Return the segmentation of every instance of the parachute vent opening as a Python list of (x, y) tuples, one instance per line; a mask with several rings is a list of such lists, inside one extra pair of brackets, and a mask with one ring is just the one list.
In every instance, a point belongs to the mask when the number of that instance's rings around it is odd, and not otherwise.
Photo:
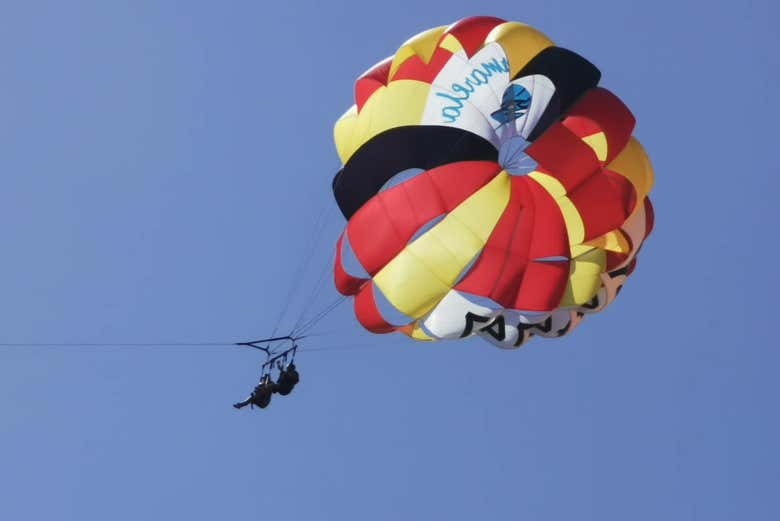
[(478, 260), (482, 253), (483, 249), (480, 249), (479, 251), (469, 262), (461, 271), (458, 277), (455, 282), (454, 286), (458, 286), (463, 279), (467, 276)]
[(394, 306), (387, 298), (380, 288), (372, 281), (374, 288), (374, 297), (377, 308), (385, 321), (391, 324), (398, 325), (408, 324), (414, 321), (414, 318), (407, 315)]
[(415, 232), (408, 242), (409, 243), (413, 242), (420, 237), (430, 230), (437, 224), (443, 220), (446, 216), (446, 214), (440, 214), (424, 224)]
[(504, 309), (502, 305), (490, 297), (462, 291), (459, 291), (459, 294), (472, 304), (477, 306), (481, 306), (490, 310), (493, 315)]
[(409, 168), (399, 172), (394, 175), (383, 184), (379, 191), (380, 192), (387, 190), (402, 183), (411, 179), (424, 172), (426, 170), (419, 168)]
[(345, 231), (342, 247), (342, 260), (343, 266), (346, 272), (354, 277), (365, 279), (370, 278), (371, 276), (362, 264), (358, 258), (350, 243), (348, 233)]
[(541, 257), (533, 259), (534, 262), (566, 262), (570, 260), (568, 257), (562, 256), (551, 256), (547, 257)]

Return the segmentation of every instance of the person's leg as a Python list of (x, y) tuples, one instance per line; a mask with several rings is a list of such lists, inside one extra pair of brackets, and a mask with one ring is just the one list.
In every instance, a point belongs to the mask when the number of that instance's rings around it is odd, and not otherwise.
[(250, 404), (252, 399), (251, 395), (242, 401), (234, 404), (233, 405), (236, 409), (240, 409)]

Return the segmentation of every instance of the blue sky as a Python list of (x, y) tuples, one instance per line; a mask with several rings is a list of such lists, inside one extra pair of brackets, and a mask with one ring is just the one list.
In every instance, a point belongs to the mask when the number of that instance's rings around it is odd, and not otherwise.
[[(656, 229), (641, 253), (637, 270), (614, 305), (563, 340), (531, 342), (523, 351), (503, 352), (477, 340), (428, 346), (361, 331), (346, 304), (329, 316), (298, 360), (303, 380), (293, 394), (263, 411), (235, 411), (229, 405), (252, 388), (261, 359), (256, 352), (227, 347), (0, 347), (0, 518), (14, 520), (260, 519), (265, 518), (362, 520), (503, 518), (545, 520), (775, 520), (780, 514), (778, 355), (772, 306), (777, 290), (777, 159), (778, 8), (770, 2), (573, 2), (440, 1), (389, 3), (333, 2), (6, 2), (0, 17), (0, 234), (3, 250), (0, 278), (0, 343), (73, 342), (79, 343), (239, 341), (273, 331), (323, 207), (328, 221), (283, 327), (297, 319), (342, 224), (331, 202), (329, 183), (339, 164), (332, 142), (332, 123), (350, 105), (353, 78), (418, 31), (476, 13), (529, 22), (602, 69), (602, 84), (619, 95), (638, 117), (637, 135), (651, 154), (656, 173)], [(321, 307), (336, 295), (328, 285), (311, 308)]]

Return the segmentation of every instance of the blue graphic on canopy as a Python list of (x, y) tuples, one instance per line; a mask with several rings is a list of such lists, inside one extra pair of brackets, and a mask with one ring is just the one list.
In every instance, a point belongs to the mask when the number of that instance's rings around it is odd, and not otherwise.
[(531, 94), (523, 85), (511, 84), (505, 90), (502, 99), (501, 108), (490, 115), (500, 123), (504, 124), (517, 119), (524, 115), (531, 104)]

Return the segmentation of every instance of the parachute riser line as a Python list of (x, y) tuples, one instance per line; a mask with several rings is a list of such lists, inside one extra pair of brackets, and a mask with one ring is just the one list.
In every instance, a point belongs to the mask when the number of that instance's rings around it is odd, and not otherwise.
[(267, 359), (263, 366), (263, 371), (269, 368), (272, 369), (275, 362), (278, 360), (282, 359), (286, 361), (289, 354), (291, 354), (291, 359), (294, 360), (298, 345), (294, 345), (286, 350)]

